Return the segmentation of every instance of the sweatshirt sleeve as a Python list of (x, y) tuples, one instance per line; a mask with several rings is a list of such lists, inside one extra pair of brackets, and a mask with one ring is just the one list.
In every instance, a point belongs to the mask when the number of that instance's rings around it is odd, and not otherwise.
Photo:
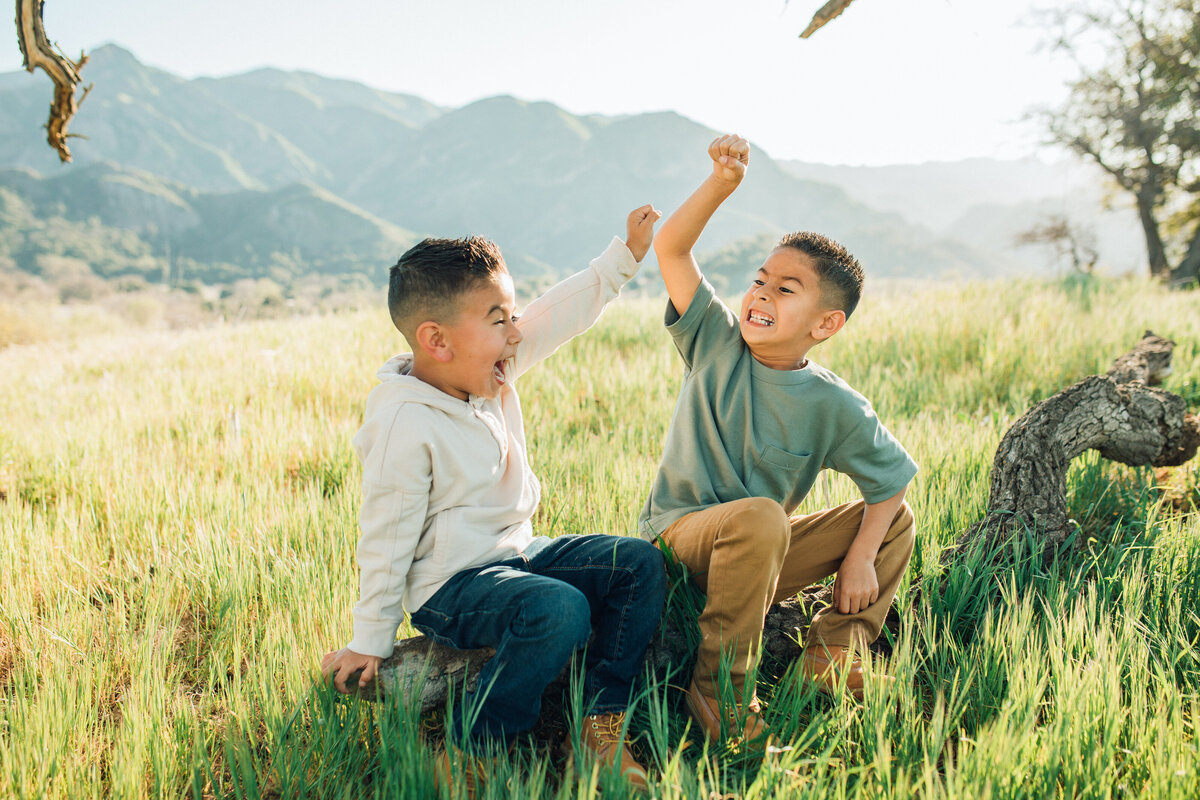
[(741, 335), (737, 317), (716, 295), (714, 288), (708, 280), (703, 277), (685, 314), (680, 316), (669, 299), (666, 303), (664, 323), (687, 369), (691, 371), (699, 368), (715, 354), (741, 341)]
[(917, 464), (899, 442), (883, 425), (868, 404), (860, 422), (826, 458), (825, 465), (850, 477), (858, 487), (866, 503), (871, 504), (888, 499), (907, 486), (919, 471)]
[(622, 287), (637, 271), (639, 264), (621, 239), (615, 236), (607, 249), (590, 263), (589, 267), (557, 284), (531, 303), (516, 323), (524, 336), (513, 359), (512, 374), (514, 379), (551, 354), (563, 344), (591, 327), (609, 302), (617, 297)]
[(432, 478), (430, 454), (426, 446), (406, 447), (400, 440), (398, 419), (383, 438), (364, 458), (363, 499), (360, 516), (361, 537), (357, 549), (357, 558), (360, 570), (360, 595), (354, 610), (353, 638), (347, 646), (354, 652), (386, 658), (392, 654), (396, 632), (403, 619), (403, 598), (408, 572), (424, 527)]

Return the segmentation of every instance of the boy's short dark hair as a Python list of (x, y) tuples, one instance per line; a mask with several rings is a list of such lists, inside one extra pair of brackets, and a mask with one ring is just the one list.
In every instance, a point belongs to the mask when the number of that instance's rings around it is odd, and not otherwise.
[(860, 263), (846, 248), (826, 236), (811, 232), (796, 232), (784, 236), (777, 246), (797, 249), (810, 257), (821, 284), (822, 300), (831, 307), (843, 310), (849, 319), (861, 298), (864, 276)]
[(420, 323), (433, 319), (448, 320), (457, 313), (456, 303), (462, 294), (507, 272), (505, 261), (497, 245), (484, 237), (473, 236), (459, 239), (427, 238), (405, 252), (389, 272), (388, 306), (393, 323), (415, 347), (412, 337)]

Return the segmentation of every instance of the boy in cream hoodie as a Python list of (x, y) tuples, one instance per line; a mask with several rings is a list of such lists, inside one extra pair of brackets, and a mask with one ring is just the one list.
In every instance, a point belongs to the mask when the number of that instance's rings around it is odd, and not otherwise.
[[(360, 598), (354, 610), (354, 636), (346, 647), (323, 658), (322, 671), (345, 693), (347, 677), (361, 669), (360, 688), (369, 684), (392, 648), (404, 611), (423, 634), (460, 649), (491, 647), (497, 651), (480, 673), (477, 691), (486, 692), (470, 730), (448, 730), (448, 741), (472, 755), (488, 741), (502, 746), (537, 720), (542, 692), (576, 651), (588, 643), (584, 689), (588, 706), (581, 743), (637, 786), (645, 786), (645, 773), (624, 744), (623, 725), (633, 680), (663, 609), (665, 582), (661, 553), (650, 543), (634, 537), (592, 535), (535, 537), (530, 521), (539, 503), (540, 484), (529, 467), (520, 404), (515, 385), (524, 372), (590, 326), (633, 274), (648, 248), (659, 212), (646, 205), (628, 215), (626, 242), (616, 238), (589, 267), (555, 286), (517, 317), (512, 280), (496, 245), (477, 237), (457, 240), (427, 239), (405, 253), (391, 271), (388, 303), (392, 319), (414, 351), (388, 360), (379, 373), (380, 383), (368, 397), (364, 425), (353, 441), (363, 464), (364, 496), (360, 519)], [(465, 768), (469, 790), (478, 778), (478, 761)]]

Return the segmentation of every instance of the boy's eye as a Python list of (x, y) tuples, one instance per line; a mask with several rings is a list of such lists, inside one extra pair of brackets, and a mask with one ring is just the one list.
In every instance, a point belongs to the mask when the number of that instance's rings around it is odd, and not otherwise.
[(783, 293), (792, 293), (794, 292), (790, 289), (786, 287), (781, 287), (780, 290)]
[(513, 315), (510, 319), (510, 320), (512, 324), (516, 324), (520, 318), (519, 315)]
[(764, 281), (763, 281), (759, 279), (753, 279), (752, 283), (757, 286), (761, 286), (765, 285)]

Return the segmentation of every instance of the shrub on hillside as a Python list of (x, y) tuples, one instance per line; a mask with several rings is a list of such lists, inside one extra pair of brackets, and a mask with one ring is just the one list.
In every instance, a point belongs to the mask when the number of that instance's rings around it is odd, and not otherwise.
[(38, 306), (15, 307), (7, 304), (0, 304), (0, 349), (13, 345), (28, 344), (46, 339), (49, 334), (49, 309)]

